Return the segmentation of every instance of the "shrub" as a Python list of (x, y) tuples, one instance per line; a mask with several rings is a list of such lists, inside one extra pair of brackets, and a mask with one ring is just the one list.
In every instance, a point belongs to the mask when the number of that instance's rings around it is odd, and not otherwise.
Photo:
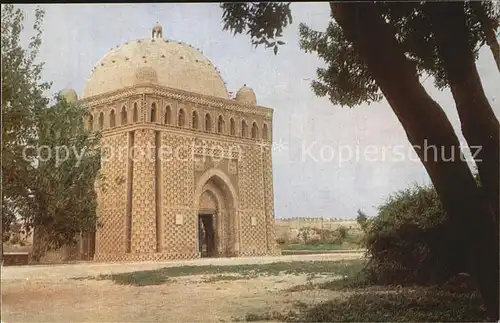
[(287, 241), (284, 237), (281, 237), (276, 239), (276, 243), (279, 245), (284, 245), (288, 242)]
[(282, 246), (287, 244), (290, 243), (290, 234), (288, 228), (287, 230), (280, 232), (280, 233), (276, 238), (276, 240), (277, 244)]
[(307, 228), (301, 228), (299, 229), (298, 238), (302, 240), (302, 242), (306, 243), (309, 239), (310, 235), (309, 229)]
[(13, 245), (17, 245), (21, 241), (20, 236), (18, 233), (15, 233), (11, 235), (9, 242)]
[(357, 214), (358, 214), (356, 219), (358, 223), (360, 226), (361, 230), (365, 232), (367, 228), (368, 220), (367, 216), (366, 215), (363, 211), (359, 210), (358, 209)]
[(320, 237), (315, 236), (310, 238), (304, 242), (309, 245), (313, 245), (316, 246), (321, 244), (322, 243), (322, 239), (321, 241)]
[(339, 226), (336, 230), (342, 239), (345, 239), (347, 237), (348, 229), (344, 226)]
[(378, 215), (371, 220), (365, 236), (366, 247), (370, 258), (367, 269), (370, 278), (377, 283), (389, 284), (427, 284), (442, 283), (456, 273), (460, 265), (457, 260), (459, 251), (458, 242), (450, 229), (448, 218), (443, 209), (436, 191), (431, 187), (416, 186), (412, 188), (398, 192), (390, 197), (385, 203), (380, 206)]
[(341, 235), (338, 230), (334, 230), (324, 229), (313, 228), (313, 230), (316, 236), (318, 236), (321, 241), (321, 243), (326, 244), (337, 244), (339, 245), (343, 243), (343, 239)]

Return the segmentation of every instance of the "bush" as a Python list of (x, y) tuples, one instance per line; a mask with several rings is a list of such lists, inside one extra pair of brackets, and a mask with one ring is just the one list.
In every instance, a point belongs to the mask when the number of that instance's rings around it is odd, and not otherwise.
[(345, 239), (347, 237), (348, 229), (344, 226), (339, 226), (336, 230), (342, 239)]
[(305, 240), (305, 244), (309, 245), (313, 245), (316, 246), (321, 244), (322, 243), (322, 239), (321, 241), (320, 237), (315, 236), (310, 238), (306, 241)]
[(358, 214), (356, 219), (358, 223), (359, 224), (362, 231), (366, 231), (366, 230), (368, 219), (366, 215), (363, 211), (359, 210), (358, 209), (357, 214)]
[(436, 191), (431, 187), (416, 186), (410, 189), (399, 191), (380, 206), (378, 215), (371, 220), (366, 232), (365, 241), (370, 260), (367, 269), (370, 279), (377, 283), (388, 284), (431, 284), (442, 283), (455, 274), (460, 266), (458, 260), (459, 242), (450, 229), (448, 218), (443, 209)]
[(299, 231), (297, 238), (303, 242), (303, 243), (307, 243), (310, 237), (310, 233), (308, 228), (300, 228)]
[(327, 243), (339, 245), (343, 244), (344, 241), (343, 240), (342, 236), (336, 232), (335, 231), (327, 241)]
[(283, 237), (279, 237), (281, 238), (277, 238), (276, 241), (277, 244), (283, 246), (281, 245), (285, 245), (288, 241)]
[(17, 233), (15, 233), (11, 235), (10, 240), (9, 239), (10, 244), (15, 245), (19, 244), (21, 240), (20, 237), (21, 236)]

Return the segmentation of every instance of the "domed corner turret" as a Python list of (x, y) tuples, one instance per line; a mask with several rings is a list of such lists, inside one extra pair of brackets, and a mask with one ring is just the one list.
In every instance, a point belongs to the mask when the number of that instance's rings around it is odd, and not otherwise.
[(158, 77), (156, 72), (155, 69), (149, 66), (144, 66), (137, 68), (135, 74), (135, 79), (134, 84), (146, 84), (144, 83), (153, 84), (157, 84), (158, 82)]
[(78, 96), (75, 90), (69, 88), (65, 88), (59, 92), (59, 97), (65, 99), (67, 103), (76, 103), (78, 100)]
[(256, 96), (254, 91), (245, 85), (237, 92), (236, 97), (236, 102), (243, 104), (252, 105), (256, 105)]

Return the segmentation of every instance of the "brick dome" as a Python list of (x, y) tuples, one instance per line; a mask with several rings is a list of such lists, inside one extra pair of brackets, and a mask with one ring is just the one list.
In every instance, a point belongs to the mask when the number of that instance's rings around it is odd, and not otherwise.
[(99, 61), (89, 77), (83, 96), (85, 98), (121, 89), (138, 83), (137, 76), (143, 81), (150, 79), (159, 85), (220, 98), (229, 99), (228, 93), (223, 80), (213, 64), (198, 50), (181, 42), (163, 39), (160, 33), (153, 32), (153, 37), (149, 39), (143, 39), (128, 42), (109, 52)]

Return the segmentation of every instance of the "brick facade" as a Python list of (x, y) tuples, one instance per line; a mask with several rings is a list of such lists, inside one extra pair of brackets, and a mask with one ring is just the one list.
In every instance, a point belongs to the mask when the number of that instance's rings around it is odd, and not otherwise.
[[(143, 85), (131, 87), (112, 94), (93, 97), (82, 101), (94, 117), (93, 129), (99, 129), (99, 116), (103, 111), (102, 148), (112, 152), (103, 159), (101, 171), (103, 177), (98, 189), (98, 216), (102, 224), (97, 230), (95, 261), (126, 261), (188, 259), (200, 257), (198, 229), (198, 215), (205, 212), (214, 213), (216, 241), (216, 256), (254, 256), (276, 254), (277, 250), (275, 246), (271, 143), (272, 139), (272, 113), (271, 109), (164, 88), (157, 85)], [(119, 120), (111, 121), (113, 115), (117, 118), (120, 114), (110, 112), (125, 110), (127, 117), (123, 123)], [(135, 123), (132, 119), (134, 104), (140, 107), (139, 118)], [(242, 132), (242, 121), (260, 131)], [(197, 125), (192, 123), (194, 110), (198, 116)], [(236, 127), (232, 135), (230, 127), (232, 118)], [(178, 121), (182, 114), (184, 123)], [(171, 115), (166, 118), (167, 109)]]

